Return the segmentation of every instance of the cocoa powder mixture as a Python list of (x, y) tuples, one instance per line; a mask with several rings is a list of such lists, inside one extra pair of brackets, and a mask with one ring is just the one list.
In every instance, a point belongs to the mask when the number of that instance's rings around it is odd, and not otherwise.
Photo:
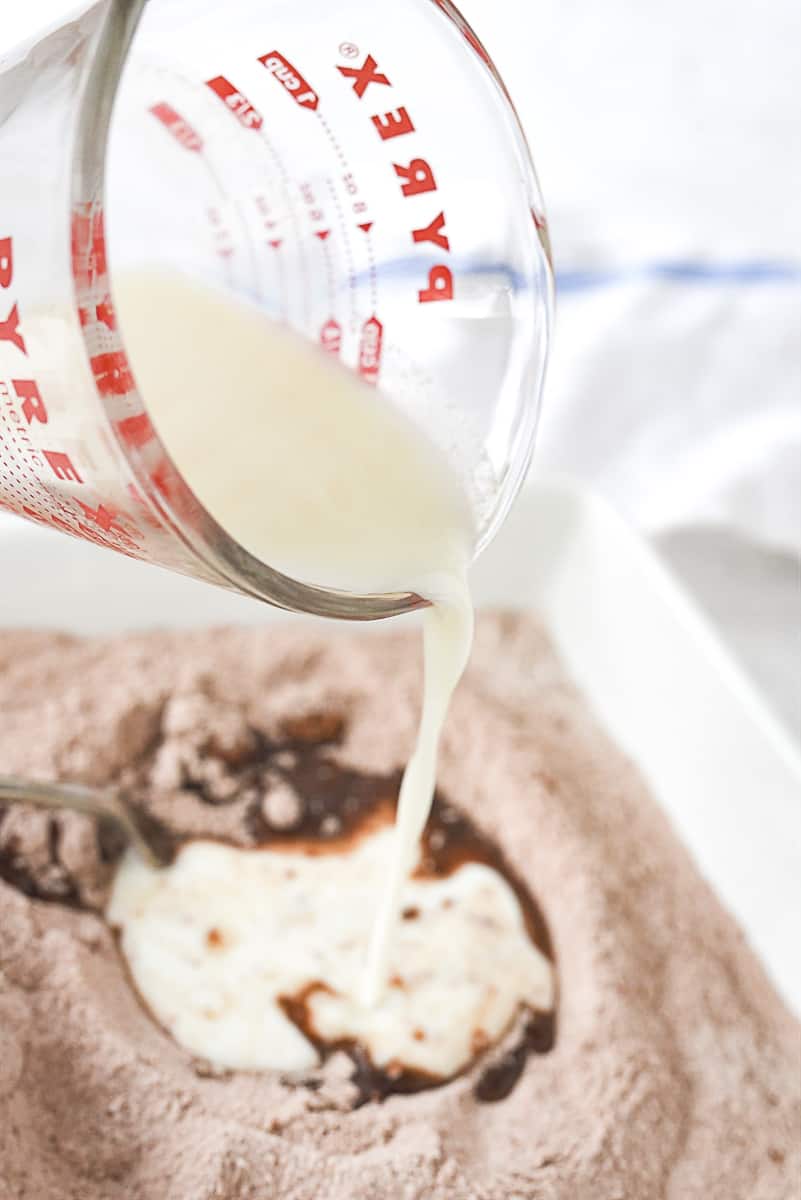
[[(123, 971), (113, 937), (100, 915), (120, 846), (114, 834), (83, 817), (9, 808), (0, 818), (0, 1200), (695, 1200), (791, 1200), (801, 1180), (801, 1034), (737, 929), (700, 876), (632, 766), (608, 740), (561, 669), (538, 623), (501, 613), (480, 619), (473, 659), (453, 705), (442, 747), (440, 803), (455, 805), (495, 844), (544, 913), (557, 963), (559, 996), (555, 1044), (522, 1058), (515, 1031), (458, 1079), (418, 1094), (369, 1099), (351, 1059), (338, 1052), (306, 1079), (221, 1073), (179, 1049), (145, 1012)], [(336, 836), (339, 828), (326, 808), (326, 781), (346, 779), (355, 792), (396, 776), (412, 744), (421, 687), (416, 634), (345, 635), (294, 625), (257, 631), (229, 630), (91, 640), (21, 632), (0, 634), (0, 772), (126, 786), (169, 836), (213, 835), (253, 844), (314, 825), (315, 837)]]

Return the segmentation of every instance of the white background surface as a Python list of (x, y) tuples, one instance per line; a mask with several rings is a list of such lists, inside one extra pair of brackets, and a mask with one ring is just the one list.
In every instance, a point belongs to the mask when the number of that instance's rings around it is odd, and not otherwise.
[[(669, 5), (626, 0), (463, 0), (462, 8), (488, 47), (510, 87), (529, 135), (547, 202), (559, 282), (557, 331), (538, 449), (538, 468), (565, 470), (597, 485), (629, 519), (654, 535), (794, 729), (801, 730), (801, 611), (798, 558), (801, 535), (801, 157), (797, 117), (801, 108), (801, 7), (796, 0), (678, 0)], [(69, 0), (7, 2), (0, 24), (0, 51), (77, 6)]]

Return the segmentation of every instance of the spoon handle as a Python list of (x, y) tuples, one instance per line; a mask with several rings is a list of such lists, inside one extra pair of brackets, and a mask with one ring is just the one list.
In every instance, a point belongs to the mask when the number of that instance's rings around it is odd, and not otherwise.
[(0, 803), (18, 802), (51, 809), (68, 809), (92, 816), (109, 819), (122, 830), (130, 843), (151, 866), (162, 866), (165, 858), (146, 838), (123, 802), (113, 792), (96, 790), (82, 785), (38, 782), (12, 777), (0, 776)]

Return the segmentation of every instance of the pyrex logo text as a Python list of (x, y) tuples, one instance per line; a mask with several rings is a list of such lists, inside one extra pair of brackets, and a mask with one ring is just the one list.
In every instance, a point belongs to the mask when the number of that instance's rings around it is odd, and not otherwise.
[[(21, 410), (27, 424), (31, 425), (34, 421), (47, 425), (48, 416), (46, 407), (35, 381), (29, 378), (21, 379), (14, 378), (10, 382), (15, 394), (22, 401)], [(10, 342), (27, 357), (27, 347), (20, 329), (20, 317), (17, 303), (13, 303), (7, 317), (0, 321), (0, 341)], [(0, 238), (0, 289), (5, 291), (11, 287), (14, 275), (13, 252), (13, 243), (11, 237)], [(59, 478), (58, 471), (64, 469), (64, 464), (59, 461), (57, 470), (51, 461), (51, 466)], [(73, 478), (80, 478), (69, 463), (69, 472)], [(62, 459), (67, 456), (54, 454), (54, 458)]]
[[(421, 157), (412, 157), (408, 163), (392, 163), (395, 174), (400, 181), (402, 195), (407, 198), (438, 191), (433, 169), (427, 160)], [(344, 78), (353, 80), (352, 89), (359, 101), (363, 101), (373, 85), (392, 88), (391, 80), (379, 67), (374, 55), (368, 54), (361, 66), (337, 66), (337, 70)], [(371, 115), (370, 119), (382, 141), (386, 142), (415, 133), (415, 126), (407, 108), (402, 105), (394, 109)], [(446, 262), (440, 262), (429, 269), (426, 286), (418, 290), (418, 301), (424, 303), (453, 299), (453, 274)], [(450, 253), (449, 239), (445, 231), (446, 219), (444, 211), (440, 211), (428, 224), (411, 229), (411, 235), (414, 245), (429, 244)]]

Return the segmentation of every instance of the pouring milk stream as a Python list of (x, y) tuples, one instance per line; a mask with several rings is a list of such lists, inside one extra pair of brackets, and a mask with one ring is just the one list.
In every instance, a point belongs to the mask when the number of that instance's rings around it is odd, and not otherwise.
[(381, 999), (401, 897), (433, 801), (439, 739), (452, 694), (466, 664), (472, 639), (473, 615), (466, 576), (474, 539), (469, 503), (445, 456), (395, 407), (368, 385), (247, 303), (164, 269), (121, 272), (115, 279), (115, 301), (137, 382), (158, 432), (185, 480), (217, 521), (249, 552), (291, 574), (330, 586), (374, 591), (411, 590), (433, 603), (424, 614), (424, 692), (417, 743), (405, 771), (399, 797), (392, 860), (374, 924), (363, 983), (363, 1003), (374, 1006)]

